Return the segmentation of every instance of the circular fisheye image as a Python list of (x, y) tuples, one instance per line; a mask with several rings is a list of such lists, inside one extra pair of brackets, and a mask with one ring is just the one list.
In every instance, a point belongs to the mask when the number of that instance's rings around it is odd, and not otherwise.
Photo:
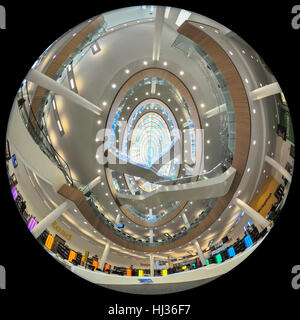
[(6, 160), (9, 183), (14, 201), (29, 231), (51, 256), (73, 273), (94, 284), (117, 291), (138, 294), (164, 294), (182, 291), (197, 287), (216, 279), (239, 265), (260, 245), (275, 224), (288, 195), (293, 173), (295, 150), (293, 128), (287, 102), (278, 82), (259, 54), (233, 31), (205, 16), (179, 8), (146, 5), (124, 8), (101, 14), (81, 23), (65, 33), (45, 50), (29, 70), (16, 95), (8, 121), (6, 144)]

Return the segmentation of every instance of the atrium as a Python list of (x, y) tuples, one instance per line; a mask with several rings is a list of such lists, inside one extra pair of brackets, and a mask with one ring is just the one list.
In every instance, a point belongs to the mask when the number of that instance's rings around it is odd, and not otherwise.
[(30, 69), (18, 91), (12, 108), (7, 128), (6, 159), (10, 188), (20, 214), (30, 232), (50, 254), (72, 272), (95, 284), (118, 291), (139, 294), (163, 294), (186, 290), (209, 282), (228, 272), (248, 257), (260, 244), (271, 230), (286, 200), (293, 174), (295, 149), (293, 129), (287, 103), (277, 80), (257, 52), (235, 33), (219, 23), (199, 14), (176, 8), (155, 6), (135, 6), (111, 11), (94, 17), (69, 30), (47, 48)]

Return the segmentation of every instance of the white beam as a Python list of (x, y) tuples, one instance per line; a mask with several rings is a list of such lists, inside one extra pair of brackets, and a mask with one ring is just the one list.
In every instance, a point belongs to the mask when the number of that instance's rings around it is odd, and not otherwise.
[(216, 107), (208, 111), (204, 114), (206, 118), (210, 118), (222, 112), (225, 112), (226, 110), (226, 104), (222, 104), (222, 105)]
[(264, 228), (269, 226), (270, 223), (271, 222), (266, 219), (259, 213), (256, 211), (243, 201), (241, 199), (235, 198), (233, 201), (233, 203), (239, 207), (241, 209), (254, 221), (263, 227), (265, 227)]
[(32, 233), (35, 238), (39, 237), (48, 226), (52, 224), (55, 220), (61, 216), (63, 212), (69, 208), (72, 204), (72, 202), (68, 200), (67, 200), (60, 205), (54, 210), (49, 214), (42, 220), (38, 223), (32, 231)]
[(279, 82), (275, 82), (270, 84), (256, 89), (250, 92), (250, 97), (253, 101), (262, 99), (269, 96), (277, 94), (282, 92), (282, 91), (278, 83)]
[(55, 93), (56, 94), (61, 95), (65, 97), (71, 101), (85, 108), (90, 111), (94, 112), (95, 114), (100, 115), (102, 111), (101, 108), (100, 108), (92, 103), (71, 90), (65, 87), (56, 81), (52, 79), (44, 74), (34, 69), (31, 69), (29, 73), (27, 74), (26, 79), (29, 81), (33, 82), (42, 87)]
[(292, 178), (291, 174), (276, 161), (272, 158), (268, 156), (265, 156), (265, 161), (269, 164), (275, 169), (281, 173), (288, 181), (290, 184), (292, 179)]
[(158, 61), (160, 56), (161, 39), (162, 35), (162, 30), (163, 26), (164, 18), (165, 7), (159, 6), (157, 6), (156, 11), (155, 28), (154, 33), (153, 46), (153, 50), (152, 57), (153, 61)]
[(83, 188), (84, 191), (87, 190), (89, 191), (90, 190), (100, 183), (101, 179), (100, 176), (98, 176), (95, 178)]

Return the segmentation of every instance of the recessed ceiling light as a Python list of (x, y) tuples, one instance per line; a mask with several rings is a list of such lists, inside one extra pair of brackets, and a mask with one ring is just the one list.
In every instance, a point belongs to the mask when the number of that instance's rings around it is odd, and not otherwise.
[(232, 51), (229, 51), (229, 54), (232, 55), (233, 55)]
[(146, 61), (143, 62), (144, 65), (148, 65), (148, 62)]
[(164, 66), (167, 66), (167, 62), (165, 60), (163, 63)]
[(144, 93), (147, 95), (149, 95), (149, 92)]
[(206, 122), (205, 125), (207, 127), (210, 125)]
[(168, 101), (169, 102), (172, 100), (169, 98)]
[(219, 218), (218, 221), (221, 221), (223, 219)]
[(84, 224), (87, 224), (86, 220), (85, 222), (84, 220)]
[(129, 108), (131, 107), (127, 107), (127, 110), (131, 109)]
[(206, 156), (206, 159), (209, 159), (209, 156)]
[(133, 99), (136, 101), (139, 99), (137, 98)]
[(193, 86), (192, 89), (195, 90), (198, 88), (195, 86)]
[(130, 72), (129, 68), (128, 70), (127, 68), (125, 71), (126, 74), (129, 74)]
[(268, 144), (270, 144), (270, 140), (269, 139)]
[(184, 75), (184, 71), (180, 71), (180, 75)]
[(250, 172), (251, 169), (249, 168), (248, 167), (247, 172)]
[(105, 102), (104, 100), (102, 103), (103, 106), (106, 106), (107, 104), (106, 100)]
[(203, 103), (200, 105), (203, 109), (205, 105)]
[(74, 209), (74, 212), (77, 212), (77, 209)]
[(253, 109), (253, 113), (256, 114), (256, 109)]
[(256, 144), (256, 140), (253, 140), (253, 145), (255, 145)]
[(248, 83), (249, 83), (248, 79), (246, 78), (245, 77), (245, 82)]
[(158, 91), (157, 95), (160, 96), (160, 93)]
[(210, 144), (210, 140), (207, 140), (207, 144)]
[(96, 171), (99, 173), (101, 173), (101, 170), (99, 169)]
[(112, 88), (116, 88), (116, 84), (112, 84)]

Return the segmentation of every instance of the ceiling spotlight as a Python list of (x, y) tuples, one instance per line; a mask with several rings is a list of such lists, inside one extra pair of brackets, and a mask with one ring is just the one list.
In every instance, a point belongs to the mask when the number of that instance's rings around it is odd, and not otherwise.
[(164, 64), (162, 65), (167, 66), (167, 62), (166, 61), (162, 63)]
[(99, 169), (96, 171), (99, 173), (101, 173), (101, 170)]
[(184, 71), (180, 71), (180, 75), (183, 76), (184, 75)]
[(169, 102), (172, 100), (169, 98), (168, 101)]
[(205, 105), (203, 103), (200, 105), (203, 109)]
[(198, 88), (195, 86), (193, 86), (192, 89), (195, 90)]
[(116, 88), (116, 84), (112, 84), (112, 88)]
[(107, 104), (106, 100), (105, 102), (104, 100), (102, 103), (103, 106), (106, 106)]
[(98, 119), (97, 124), (101, 124), (101, 120), (99, 120)]
[(137, 98), (133, 99), (136, 101), (139, 99)]
[(147, 95), (149, 95), (149, 92), (144, 93)]
[(130, 72), (129, 68), (128, 70), (127, 68), (125, 71), (126, 74), (129, 74)]
[(210, 140), (207, 140), (207, 144), (210, 144)]
[(148, 65), (148, 62), (146, 61), (143, 62), (144, 65)]
[(206, 156), (207, 161), (209, 158), (209, 156)]

